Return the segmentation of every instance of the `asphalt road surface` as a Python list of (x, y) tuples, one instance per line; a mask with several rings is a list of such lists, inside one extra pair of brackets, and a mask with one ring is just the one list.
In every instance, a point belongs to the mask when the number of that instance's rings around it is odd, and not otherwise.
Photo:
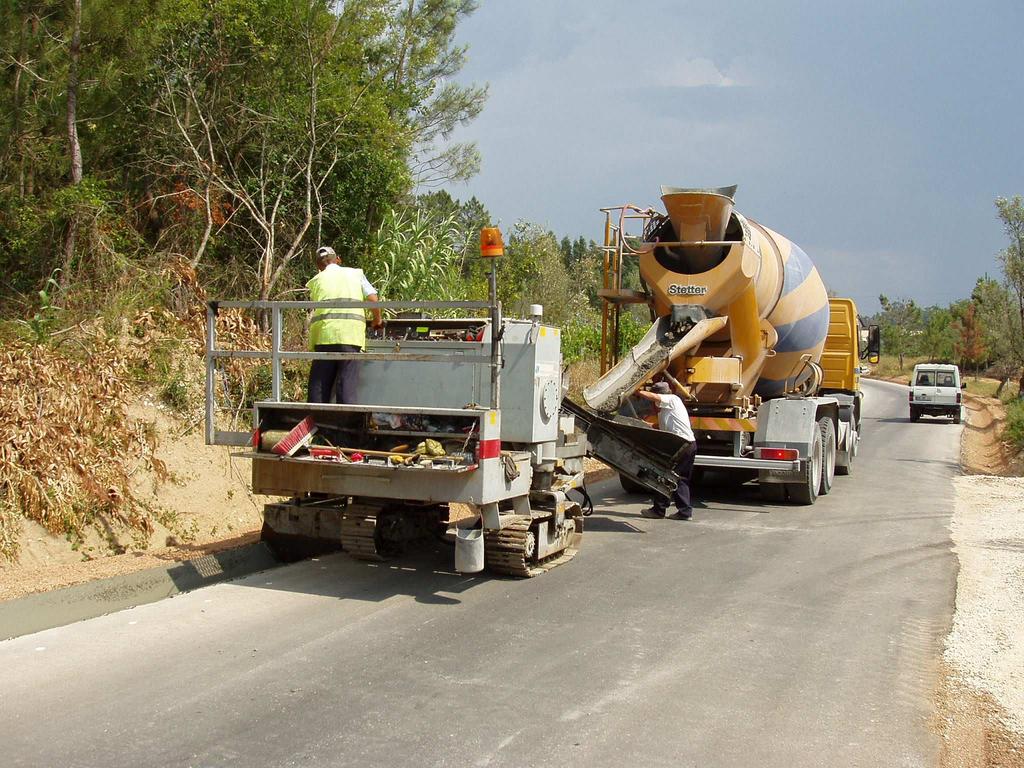
[(4, 766), (559, 766), (936, 766), (939, 744), (931, 724), (941, 642), (952, 617), (956, 567), (948, 533), (960, 429), (941, 420), (908, 424), (905, 387), (869, 382), (861, 452), (852, 477), (838, 477), (833, 492), (811, 508), (763, 505), (752, 489), (706, 484), (691, 523), (641, 519), (642, 498), (622, 494), (614, 482), (598, 486), (582, 550), (573, 562), (527, 582), (449, 573), (450, 551), (427, 552), (394, 564), (372, 565), (333, 555), (82, 623), (0, 643), (0, 760)]

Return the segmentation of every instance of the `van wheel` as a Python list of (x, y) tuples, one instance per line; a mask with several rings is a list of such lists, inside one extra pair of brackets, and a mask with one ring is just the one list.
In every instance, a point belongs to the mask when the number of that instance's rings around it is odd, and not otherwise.
[(804, 464), (802, 479), (798, 482), (785, 484), (790, 500), (796, 504), (807, 505), (813, 505), (817, 499), (822, 477), (823, 458), (820, 431), (816, 429), (816, 433), (819, 437), (811, 443), (811, 454)]
[(955, 413), (952, 418), (953, 423), (959, 425), (962, 421), (960, 412)]
[(913, 422), (917, 422), (920, 417), (920, 413), (916, 409), (912, 408), (910, 410), (910, 420)]
[(836, 439), (835, 426), (832, 420), (827, 417), (819, 420), (819, 430), (821, 435), (822, 449), (822, 465), (821, 480), (819, 490), (819, 495), (826, 495), (831, 491), (836, 469)]

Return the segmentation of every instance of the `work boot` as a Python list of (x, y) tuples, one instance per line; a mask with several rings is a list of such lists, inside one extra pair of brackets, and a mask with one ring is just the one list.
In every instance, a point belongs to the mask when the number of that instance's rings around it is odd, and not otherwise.
[(641, 511), (641, 515), (645, 518), (652, 519), (661, 519), (665, 517), (665, 513), (656, 509), (652, 507)]
[(675, 513), (671, 515), (668, 515), (669, 519), (678, 520), (687, 520), (687, 521), (692, 519), (692, 510), (684, 511), (680, 510)]

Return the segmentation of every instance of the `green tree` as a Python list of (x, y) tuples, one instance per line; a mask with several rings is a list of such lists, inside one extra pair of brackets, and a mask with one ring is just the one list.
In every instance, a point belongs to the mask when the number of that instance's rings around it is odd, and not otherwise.
[[(456, 26), (476, 7), (473, 2), (445, 0), (169, 0), (93, 0), (81, 4), (80, 48), (75, 56), (75, 0), (15, 0), (0, 4), (0, 247), (5, 268), (0, 298), (30, 296), (57, 267), (75, 263), (58, 274), (76, 289), (90, 279), (97, 258), (187, 257), (214, 291), (267, 296), (290, 288), (308, 268), (298, 256), (327, 241), (353, 262), (366, 255), (385, 212), (399, 204), (428, 167), (440, 177), (465, 178), (476, 169), (475, 148), (448, 142), (452, 129), (477, 115), (487, 89), (452, 84), (465, 59), (466, 49), (453, 43)], [(127, 236), (129, 228), (139, 234), (125, 252), (111, 245), (109, 232)], [(77, 223), (73, 248), (61, 249), (69, 220)], [(83, 159), (80, 184), (77, 168), (75, 136)], [(64, 192), (70, 181), (82, 190)]]
[(417, 209), (436, 219), (445, 219), (451, 217), (463, 241), (462, 253), (464, 257), (470, 258), (478, 255), (480, 229), (492, 225), (492, 217), (486, 207), (474, 196), (464, 202), (452, 197), (446, 190), (436, 190), (419, 195), (415, 199), (414, 204)]
[(342, 170), (358, 163), (368, 147), (384, 146), (382, 164), (394, 171), (407, 150), (399, 133), (387, 130), (385, 91), (364, 79), (363, 62), (368, 44), (382, 32), (387, 20), (373, 1), (346, 3), (335, 17), (326, 4), (294, 0), (251, 0), (240, 14), (236, 0), (216, 0), (197, 14), (190, 0), (177, 0), (182, 13), (154, 74), (159, 86), (154, 109), (160, 131), (151, 160), (184, 187), (179, 193), (200, 211), (206, 223), (192, 261), (199, 264), (217, 222), (214, 204), (226, 204), (232, 214), (224, 220), (255, 246), (252, 266), (260, 299), (269, 299), (289, 267), (308, 245), (320, 242), (332, 209), (330, 192), (337, 194)]
[(882, 309), (879, 321), (883, 338), (883, 347), (898, 357), (900, 371), (904, 369), (904, 357), (916, 351), (918, 338), (921, 333), (922, 310), (910, 299), (890, 299), (884, 295), (880, 295), (879, 299)]
[(928, 356), (930, 362), (948, 361), (952, 358), (956, 335), (953, 325), (953, 316), (950, 310), (939, 306), (933, 306), (922, 311), (923, 321), (918, 346), (919, 351)]
[(1007, 365), (1016, 367), (1019, 378), (1020, 397), (1024, 397), (1024, 199), (1019, 194), (1011, 198), (997, 197), (995, 204), (1009, 242), (1008, 246), (1000, 253), (999, 258), (1003, 273), (1004, 283), (1008, 296), (1007, 324), (1003, 329), (1007, 337)]
[(978, 279), (971, 295), (971, 300), (975, 307), (982, 331), (983, 344), (987, 351), (991, 372), (1000, 380), (999, 393), (1016, 371), (1012, 363), (1013, 354), (1012, 350), (1013, 340), (1009, 332), (1013, 325), (1013, 309), (1008, 290), (1002, 282), (986, 276)]
[(427, 187), (468, 179), (478, 172), (481, 158), (474, 143), (449, 141), (454, 129), (473, 120), (483, 108), (487, 95), (486, 86), (460, 85), (453, 80), (466, 62), (467, 46), (454, 44), (455, 31), (459, 23), (477, 9), (476, 0), (400, 0), (391, 4), (380, 71), (394, 91), (391, 118), (404, 123), (412, 142), (411, 171), (417, 184)]

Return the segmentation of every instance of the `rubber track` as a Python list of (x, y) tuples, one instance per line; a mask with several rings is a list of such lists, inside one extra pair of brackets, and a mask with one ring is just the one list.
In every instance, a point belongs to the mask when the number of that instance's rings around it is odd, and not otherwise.
[(352, 505), (346, 511), (342, 520), (341, 531), (342, 548), (353, 558), (366, 561), (377, 562), (383, 562), (386, 558), (378, 551), (375, 539), (378, 509), (367, 505)]
[(526, 563), (526, 542), (532, 520), (526, 517), (522, 517), (497, 533), (485, 532), (485, 562), (488, 569), (495, 573), (521, 578), (531, 578), (570, 561), (578, 551), (582, 536), (583, 517), (573, 517), (576, 527), (567, 547), (538, 562)]

